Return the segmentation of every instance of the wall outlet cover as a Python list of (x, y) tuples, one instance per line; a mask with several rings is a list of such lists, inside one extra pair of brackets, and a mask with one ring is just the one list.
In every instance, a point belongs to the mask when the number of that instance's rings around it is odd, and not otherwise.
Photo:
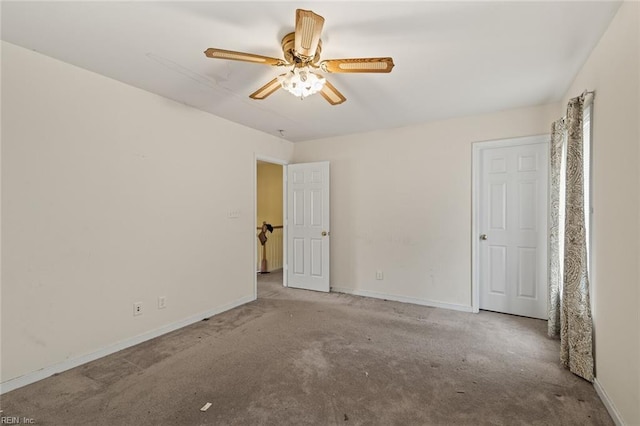
[(137, 302), (133, 304), (133, 315), (136, 316), (142, 315), (143, 311), (143, 303), (141, 302)]

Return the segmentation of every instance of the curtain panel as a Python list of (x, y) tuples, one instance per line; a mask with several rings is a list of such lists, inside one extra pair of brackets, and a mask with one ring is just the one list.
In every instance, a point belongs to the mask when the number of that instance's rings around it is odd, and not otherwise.
[(562, 236), (560, 222), (565, 217), (561, 212), (561, 206), (564, 207), (564, 203), (561, 204), (561, 190), (562, 180), (561, 175), (564, 149), (566, 138), (565, 118), (561, 118), (552, 124), (550, 151), (550, 207), (549, 251), (548, 281), (549, 285), (548, 296), (548, 336), (553, 337), (560, 337), (560, 319), (561, 301), (560, 294), (562, 287), (562, 265), (561, 240)]
[[(594, 370), (591, 309), (590, 305), (585, 218), (585, 196), (583, 115), (585, 95), (569, 100), (566, 119), (554, 122), (552, 126), (551, 161), (551, 190), (549, 258), (549, 311), (548, 332), (550, 336), (560, 336), (560, 360), (573, 373), (591, 382), (594, 378)], [(564, 182), (561, 173), (564, 160)], [(560, 197), (564, 191), (564, 203)]]

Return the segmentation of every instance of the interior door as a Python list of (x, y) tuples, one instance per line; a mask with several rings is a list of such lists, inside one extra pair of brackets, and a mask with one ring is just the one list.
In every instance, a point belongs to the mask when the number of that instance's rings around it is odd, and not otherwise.
[(543, 319), (547, 319), (547, 229), (548, 141), (519, 144), (517, 139), (505, 146), (489, 147), (480, 150), (480, 180), (478, 238), (480, 294), (479, 307), (483, 309)]
[(329, 204), (329, 162), (315, 162), (313, 163), (293, 164), (287, 166), (287, 286), (292, 287), (326, 292), (330, 291), (329, 275), (330, 267), (329, 259), (330, 249), (329, 239), (330, 231)]

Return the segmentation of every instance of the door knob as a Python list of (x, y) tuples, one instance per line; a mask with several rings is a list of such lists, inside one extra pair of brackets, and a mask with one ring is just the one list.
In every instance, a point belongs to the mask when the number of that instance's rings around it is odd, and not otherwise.
[(322, 231), (321, 235), (323, 236), (323, 237), (328, 235), (329, 233), (326, 231)]
[(480, 237), (481, 240), (487, 240), (488, 238), (487, 234), (481, 234)]

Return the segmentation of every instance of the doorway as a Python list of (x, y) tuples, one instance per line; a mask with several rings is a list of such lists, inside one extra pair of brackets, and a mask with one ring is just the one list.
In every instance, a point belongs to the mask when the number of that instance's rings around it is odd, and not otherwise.
[[(254, 298), (258, 297), (258, 277), (276, 272), (283, 286), (326, 292), (330, 291), (330, 219), (329, 215), (330, 185), (329, 162), (298, 163), (291, 165), (281, 160), (255, 156), (255, 187), (254, 202), (256, 225), (253, 236), (256, 246), (254, 253), (254, 267), (256, 271), (254, 285)], [(266, 189), (262, 180), (264, 170), (271, 170), (266, 173), (274, 176), (280, 172), (281, 180), (273, 179), (276, 183), (269, 184), (270, 188)], [(261, 208), (263, 202), (270, 204), (275, 213), (269, 217)], [(271, 255), (268, 246), (272, 236), (276, 233), (276, 240), (273, 245), (277, 253)], [(267, 278), (263, 280), (273, 283), (275, 279)], [(280, 224), (269, 223), (274, 220), (280, 220)], [(280, 244), (277, 233), (282, 233)], [(279, 202), (281, 209), (274, 207)]]
[(477, 143), (473, 144), (473, 220), (472, 233), (473, 299), (472, 304), (475, 313), (481, 309), (542, 319), (547, 319), (547, 277), (548, 151), (549, 137), (545, 135)]
[(255, 296), (258, 297), (258, 282), (273, 282), (277, 280), (279, 284), (286, 285), (286, 279), (283, 273), (283, 269), (286, 262), (285, 257), (286, 233), (284, 217), (285, 207), (285, 186), (284, 177), (286, 163), (280, 160), (260, 157), (256, 156), (255, 167), (255, 224), (254, 239), (255, 243), (254, 270), (256, 275), (255, 288)]

